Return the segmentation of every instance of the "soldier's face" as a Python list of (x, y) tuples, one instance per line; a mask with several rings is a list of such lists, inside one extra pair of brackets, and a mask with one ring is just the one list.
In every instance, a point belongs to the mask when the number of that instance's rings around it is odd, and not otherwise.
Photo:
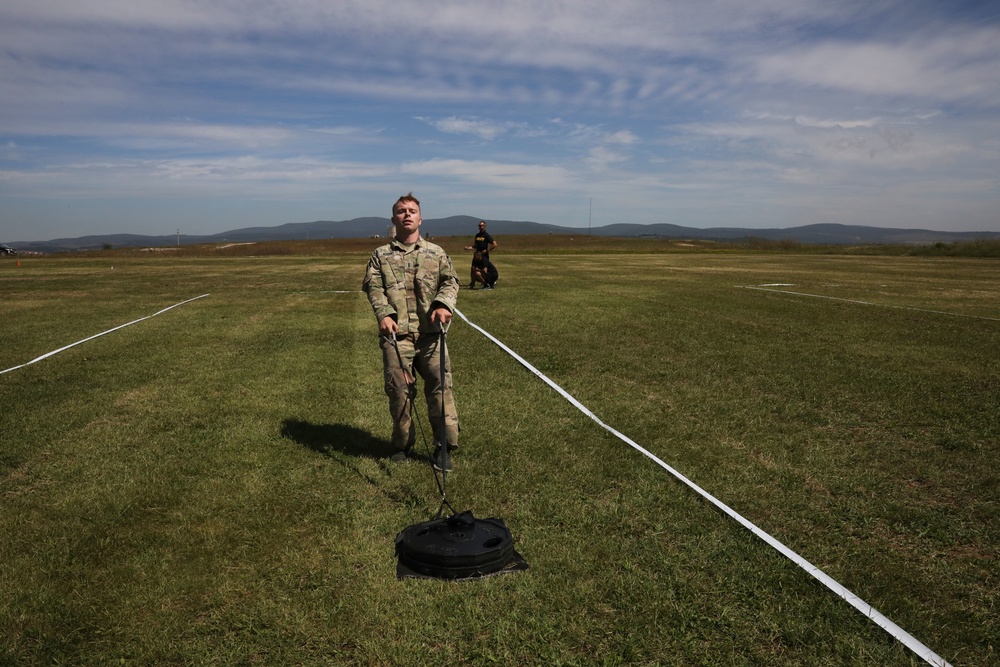
[(394, 205), (392, 221), (398, 232), (403, 232), (410, 233), (416, 230), (421, 224), (422, 220), (419, 205), (411, 201), (398, 202)]

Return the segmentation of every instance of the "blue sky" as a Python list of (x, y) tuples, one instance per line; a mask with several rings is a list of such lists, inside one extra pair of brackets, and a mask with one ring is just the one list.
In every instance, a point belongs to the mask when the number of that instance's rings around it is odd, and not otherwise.
[(1000, 3), (905, 0), (650, 0), (481, 0), (3, 0), (0, 7), (0, 240), (10, 242), (107, 233), (215, 233), (238, 227), (388, 215), (392, 200), (411, 189), (422, 200), (425, 219), (459, 214), (575, 226), (664, 222), (697, 227), (790, 227), (818, 222), (967, 231), (1000, 231)]

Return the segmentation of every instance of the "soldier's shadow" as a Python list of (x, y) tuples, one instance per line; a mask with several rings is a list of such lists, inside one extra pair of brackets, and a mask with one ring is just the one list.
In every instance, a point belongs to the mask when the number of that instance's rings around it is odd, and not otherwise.
[(394, 451), (389, 440), (377, 437), (365, 430), (346, 424), (318, 424), (296, 419), (286, 419), (282, 422), (281, 435), (315, 452), (328, 455), (334, 452), (339, 452), (353, 457), (376, 458), (388, 458)]
[[(286, 419), (282, 421), (281, 435), (293, 442), (332, 459), (358, 475), (374, 488), (394, 502), (414, 508), (424, 507), (424, 500), (421, 495), (412, 490), (407, 482), (395, 483), (390, 481), (393, 466), (388, 459), (395, 451), (390, 441), (377, 437), (365, 430), (346, 424), (317, 424), (297, 419)], [(377, 469), (381, 469), (387, 476), (377, 475), (370, 466), (362, 464), (360, 459), (380, 459)]]

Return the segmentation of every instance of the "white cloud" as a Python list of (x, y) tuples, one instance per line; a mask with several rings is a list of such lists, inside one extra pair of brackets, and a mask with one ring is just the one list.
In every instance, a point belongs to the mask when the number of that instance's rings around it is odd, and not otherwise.
[[(766, 113), (744, 115), (744, 122), (714, 123), (691, 123), (677, 126), (681, 133), (669, 138), (669, 144), (687, 153), (720, 154), (727, 160), (740, 155), (771, 161), (777, 167), (788, 166), (799, 168), (840, 170), (849, 164), (872, 183), (879, 178), (899, 178), (924, 170), (991, 169), (988, 165), (1000, 163), (998, 140), (992, 139), (1000, 129), (1000, 121), (969, 122), (959, 131), (948, 123), (942, 124), (938, 113), (905, 114), (898, 119), (882, 117), (860, 118), (832, 118), (792, 117)], [(843, 177), (842, 171), (827, 174), (831, 184)]]
[(43, 195), (50, 198), (104, 198), (110, 195), (124, 199), (142, 196), (174, 196), (182, 192), (192, 196), (286, 197), (326, 191), (357, 179), (378, 179), (393, 173), (393, 169), (374, 164), (324, 161), (306, 157), (271, 159), (245, 155), (225, 158), (205, 159), (129, 159), (77, 162), (34, 172), (7, 172), (5, 180), (16, 188), (16, 199)]
[(453, 116), (448, 118), (434, 119), (418, 118), (444, 133), (457, 134), (471, 134), (485, 140), (493, 140), (499, 135), (511, 129), (512, 123), (501, 123), (473, 118), (461, 118)]
[(997, 75), (996, 63), (1000, 58), (1000, 29), (981, 28), (975, 30), (943, 34), (902, 43), (829, 41), (761, 56), (752, 63), (757, 80), (769, 84), (793, 84), (868, 95), (922, 98), (939, 101), (973, 100), (990, 105), (1000, 104), (1000, 79)]
[(518, 188), (532, 190), (569, 187), (573, 181), (571, 175), (561, 167), (538, 165), (502, 163), (498, 162), (474, 160), (433, 159), (431, 160), (406, 163), (400, 166), (401, 173), (423, 176), (445, 177), (482, 185), (489, 185), (506, 188)]
[[(826, 3), (781, 1), (749, 3), (728, 0), (694, 5), (632, 0), (612, 4), (590, 0), (567, 3), (539, 3), (523, 0), (459, 3), (447, 2), (402, 3), (386, 0), (280, 3), (217, 0), (213, 2), (134, 0), (119, 3), (105, 0), (9, 0), (0, 9), (0, 33), (6, 46), (22, 56), (89, 65), (77, 74), (135, 71), (156, 67), (194, 67), (188, 74), (197, 76), (212, 72), (231, 81), (254, 82), (390, 96), (405, 88), (415, 95), (445, 95), (444, 99), (600, 104), (616, 107), (668, 98), (689, 102), (719, 91), (717, 78), (699, 59), (716, 66), (735, 55), (748, 30), (803, 18), (819, 20), (835, 13)], [(525, 78), (518, 69), (551, 75)]]
[(621, 130), (608, 135), (605, 139), (606, 143), (613, 144), (630, 145), (636, 143), (638, 139), (634, 133), (628, 130)]
[(624, 162), (628, 159), (627, 155), (608, 146), (598, 146), (591, 149), (585, 162), (590, 169), (596, 172), (601, 172), (605, 171), (615, 164)]
[(843, 129), (866, 128), (875, 127), (882, 121), (878, 118), (860, 119), (859, 120), (847, 119), (836, 120), (830, 119), (820, 119), (804, 116), (797, 116), (794, 120), (800, 126), (829, 129)]

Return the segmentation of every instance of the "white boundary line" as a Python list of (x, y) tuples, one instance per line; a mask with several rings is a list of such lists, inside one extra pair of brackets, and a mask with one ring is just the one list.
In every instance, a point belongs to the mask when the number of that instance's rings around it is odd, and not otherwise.
[(795, 552), (742, 516), (663, 461), (626, 436), (606, 424), (576, 399), (507, 346), (470, 320), (456, 308), (455, 313), (471, 326), (496, 344), (561, 395), (578, 409), (606, 430), (649, 458), (783, 555), (793, 562), (898, 640), (929, 664), (938, 667), (952, 667), (945, 660), (856, 595)]
[(1000, 321), (1000, 318), (994, 318), (982, 316), (969, 315), (911, 307), (881, 304), (859, 300), (823, 295), (812, 294), (786, 290), (772, 289), (768, 286), (737, 286), (738, 288), (793, 295), (824, 299), (871, 306), (905, 310), (950, 316), (992, 321)]
[(23, 364), (1, 371), (0, 374), (4, 374), (30, 365), (59, 353), (75, 346), (131, 325), (156, 316), (184, 304), (209, 296), (209, 294), (205, 294), (200, 296), (189, 299), (163, 309), (153, 314), (113, 328), (63, 347), (43, 355)]

